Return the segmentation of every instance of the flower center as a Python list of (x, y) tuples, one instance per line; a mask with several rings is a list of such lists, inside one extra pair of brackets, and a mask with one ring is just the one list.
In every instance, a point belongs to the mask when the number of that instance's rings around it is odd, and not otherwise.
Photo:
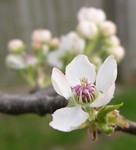
[(84, 103), (88, 103), (92, 102), (95, 98), (95, 85), (92, 84), (88, 82), (89, 81), (85, 78), (84, 77), (81, 81), (80, 79), (81, 85), (76, 85), (76, 86), (72, 88), (72, 91), (77, 95), (75, 95), (79, 102)]

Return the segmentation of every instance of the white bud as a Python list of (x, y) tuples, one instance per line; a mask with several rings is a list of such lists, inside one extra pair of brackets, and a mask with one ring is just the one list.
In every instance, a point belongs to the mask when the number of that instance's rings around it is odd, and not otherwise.
[(67, 51), (71, 51), (77, 53), (77, 54), (82, 53), (85, 47), (85, 43), (84, 39), (83, 39), (75, 32), (71, 32), (66, 35), (64, 37), (63, 35), (60, 42), (59, 49)]
[(16, 52), (14, 53), (18, 52), (17, 53), (22, 51), (24, 48), (24, 43), (19, 39), (14, 39), (10, 41), (9, 40), (8, 47), (9, 51), (12, 52)]
[(103, 35), (106, 36), (110, 36), (116, 34), (117, 29), (115, 24), (113, 22), (109, 21), (106, 21), (100, 24), (100, 29)]
[(58, 47), (60, 42), (59, 38), (53, 38), (51, 41), (51, 46), (56, 48), (57, 47)]
[(47, 54), (49, 50), (49, 46), (45, 44), (42, 46), (42, 48), (43, 54), (46, 55)]
[(82, 7), (84, 8), (81, 8), (78, 14), (78, 20), (81, 21), (89, 21), (97, 23), (100, 23), (104, 21), (105, 19), (106, 21), (106, 15), (104, 11), (100, 9), (92, 8)]
[(81, 21), (83, 22), (79, 22), (77, 29), (78, 33), (85, 38), (90, 39), (94, 39), (96, 36), (98, 32), (98, 31), (97, 27), (95, 23), (86, 21)]
[(34, 55), (30, 54), (27, 54), (23, 56), (23, 59), (25, 63), (25, 67), (31, 67), (29, 66), (33, 67), (37, 65), (38, 61), (36, 57)]
[(25, 68), (25, 64), (22, 57), (19, 55), (15, 55), (12, 54), (8, 55), (6, 59), (6, 63), (8, 66), (9, 67), (13, 69), (18, 69), (16, 70), (23, 69)]
[(114, 36), (110, 36), (108, 39), (108, 44), (112, 46), (112, 47), (116, 47), (120, 45), (120, 40), (117, 36), (113, 35)]
[(95, 64), (97, 67), (98, 70), (99, 68), (102, 64), (102, 59), (99, 57), (94, 57), (90, 60), (94, 63), (92, 64)]
[(61, 57), (64, 55), (65, 51), (63, 50), (56, 50), (54, 51), (53, 51), (49, 53), (48, 53), (47, 57), (47, 61), (49, 65), (54, 66), (58, 68), (62, 68), (63, 66), (63, 60), (62, 62)]
[(39, 30), (34, 30), (32, 34), (32, 39), (33, 41), (44, 42), (49, 42), (50, 41), (52, 36), (50, 31), (45, 29), (37, 29)]
[(110, 54), (114, 55), (117, 61), (118, 62), (119, 62), (124, 58), (125, 52), (124, 48), (121, 46), (117, 46), (119, 47), (112, 47), (108, 49), (110, 50), (108, 50)]

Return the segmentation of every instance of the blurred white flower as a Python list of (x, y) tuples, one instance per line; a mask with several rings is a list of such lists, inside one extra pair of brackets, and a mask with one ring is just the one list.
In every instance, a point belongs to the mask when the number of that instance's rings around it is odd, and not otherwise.
[(94, 39), (96, 36), (98, 32), (98, 30), (97, 26), (94, 22), (82, 21), (81, 23), (80, 21), (77, 27), (77, 30), (79, 34), (85, 38), (90, 39)]
[(123, 59), (125, 55), (125, 51), (123, 47), (122, 46), (118, 46), (116, 47), (112, 47), (108, 49), (109, 54), (110, 54), (114, 55), (117, 61), (118, 62), (119, 62)]
[(66, 35), (61, 37), (60, 43), (58, 49), (54, 51), (49, 53), (47, 57), (47, 60), (50, 65), (55, 66), (59, 68), (62, 68), (63, 64), (63, 61), (61, 59), (64, 55), (65, 57), (66, 52), (69, 51), (74, 54), (79, 54), (83, 52), (85, 48), (85, 41), (75, 32), (71, 32)]
[(43, 42), (50, 42), (52, 36), (50, 31), (45, 29), (36, 29), (38, 30), (34, 30), (32, 34), (32, 41), (33, 41), (36, 42), (34, 41)]
[(59, 49), (66, 51), (73, 51), (75, 53), (79, 54), (83, 52), (85, 48), (85, 43), (84, 39), (83, 39), (75, 32), (71, 32), (66, 35), (61, 37), (60, 46), (59, 44)]
[(79, 22), (86, 21), (92, 21), (90, 22), (100, 23), (106, 20), (106, 15), (103, 10), (90, 7), (91, 8), (83, 7), (83, 9), (82, 7), (78, 13), (78, 18)]
[(15, 55), (12, 54), (8, 55), (6, 59), (6, 63), (8, 66), (9, 67), (13, 69), (18, 69), (16, 70), (23, 69), (25, 68), (25, 64), (22, 57), (19, 55)]
[(43, 44), (45, 45), (42, 45), (42, 50), (44, 55), (46, 56), (49, 51), (49, 46), (47, 44)]
[(110, 36), (107, 41), (110, 46), (115, 47), (120, 45), (120, 39), (115, 35), (111, 36)]
[(34, 55), (30, 54), (26, 54), (23, 56), (23, 60), (25, 64), (25, 68), (29, 67), (33, 67), (37, 65), (38, 61), (36, 57)]
[(50, 43), (53, 48), (54, 48), (58, 47), (60, 43), (60, 39), (58, 38), (54, 38), (50, 41), (52, 42)]
[(99, 69), (102, 64), (102, 59), (99, 57), (94, 57), (90, 60), (93, 62), (94, 65), (95, 63), (96, 69)]
[(115, 23), (114, 23), (111, 21), (105, 21), (100, 24), (100, 29), (103, 35), (106, 36), (110, 36), (116, 34), (117, 29)]
[(84, 111), (83, 106), (87, 104), (91, 107), (100, 107), (110, 102), (113, 97), (115, 88), (115, 82), (117, 74), (117, 65), (115, 60), (113, 56), (110, 56), (106, 59), (98, 72), (97, 77), (96, 75), (95, 66), (91, 63), (90, 63), (88, 59), (85, 55), (81, 54), (81, 55), (76, 56), (71, 63), (67, 65), (65, 73), (65, 75), (59, 70), (57, 68), (53, 68), (51, 80), (52, 78), (52, 84), (56, 92), (67, 100), (71, 99), (72, 97), (75, 103), (72, 108), (70, 107), (62, 108), (55, 111), (52, 116), (53, 116), (53, 120), (50, 122), (50, 126), (56, 129), (61, 131), (68, 132), (74, 130), (78, 128), (88, 119), (89, 115)]
[(24, 46), (23, 40), (22, 42), (20, 39), (14, 39), (10, 41), (9, 40), (8, 47), (9, 51), (12, 52), (21, 52), (23, 50)]
[(50, 65), (55, 67), (62, 68), (63, 64), (63, 60), (62, 62), (61, 58), (65, 53), (65, 51), (63, 50), (56, 50), (52, 52), (50, 52), (47, 56), (47, 61)]

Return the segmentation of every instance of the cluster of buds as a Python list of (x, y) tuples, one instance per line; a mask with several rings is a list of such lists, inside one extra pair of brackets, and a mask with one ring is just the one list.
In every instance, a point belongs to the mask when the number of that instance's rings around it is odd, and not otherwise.
[[(100, 45), (104, 50), (104, 51), (107, 55), (111, 54), (114, 55), (118, 62), (121, 61), (124, 56), (125, 52), (123, 47), (120, 45), (120, 41), (118, 37), (116, 36), (117, 30), (116, 24), (111, 21), (107, 20), (106, 19), (106, 14), (101, 9), (91, 8), (87, 8), (85, 7), (81, 9), (78, 14), (78, 20), (79, 22), (77, 28), (77, 32), (82, 36), (87, 39), (91, 40), (90, 43), (92, 43), (94, 42), (96, 46)], [(95, 48), (94, 46), (93, 48)], [(99, 52), (99, 49), (98, 50)]]
[(32, 46), (34, 50), (39, 52), (39, 51), (41, 52), (42, 51), (44, 55), (47, 55), (48, 52), (53, 49), (57, 48), (59, 44), (59, 39), (57, 38), (52, 38), (52, 35), (50, 31), (45, 29), (37, 29), (39, 30), (34, 30), (32, 34)]
[(99, 67), (104, 59), (104, 58), (110, 54), (114, 55), (117, 60), (117, 62), (119, 62), (123, 59), (125, 52), (124, 48), (121, 46), (119, 38), (116, 36), (117, 30), (116, 24), (111, 21), (107, 20), (106, 19), (106, 15), (104, 11), (100, 9), (83, 7), (78, 13), (78, 24), (75, 31), (72, 31), (61, 37), (60, 42), (57, 49), (49, 54), (48, 57), (48, 62), (50, 65), (58, 67), (64, 70), (65, 66), (77, 55), (80, 54), (84, 54), (88, 55), (92, 62)]
[(57, 48), (59, 44), (59, 39), (57, 38), (52, 38), (51, 32), (49, 30), (43, 29), (38, 29), (40, 30), (35, 30), (32, 34), (32, 47), (31, 51), (27, 52), (25, 44), (20, 39), (16, 39), (9, 41), (8, 46), (9, 54), (6, 59), (6, 64), (7, 62), (8, 67), (14, 70), (17, 70), (21, 76), (23, 76), (24, 79), (28, 81), (28, 83), (32, 85), (32, 86), (36, 86), (38, 83), (38, 86), (43, 87), (44, 87), (46, 83), (45, 76), (45, 70), (46, 60), (48, 52), (52, 50)]

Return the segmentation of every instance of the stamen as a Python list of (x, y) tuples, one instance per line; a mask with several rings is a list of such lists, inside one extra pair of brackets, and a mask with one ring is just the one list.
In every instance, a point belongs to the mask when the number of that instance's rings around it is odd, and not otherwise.
[(72, 91), (76, 94), (77, 100), (81, 103), (89, 103), (93, 101), (95, 97), (95, 85), (94, 85), (90, 83), (87, 82), (89, 81), (85, 78), (81, 79), (83, 80), (79, 80), (81, 81), (81, 85), (78, 85), (72, 88)]

